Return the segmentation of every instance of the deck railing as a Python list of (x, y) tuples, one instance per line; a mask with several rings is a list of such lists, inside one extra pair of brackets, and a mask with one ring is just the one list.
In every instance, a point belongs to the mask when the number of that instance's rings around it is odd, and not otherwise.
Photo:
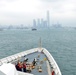
[(8, 63), (13, 61), (17, 59), (17, 60), (23, 56), (36, 52), (37, 52), (37, 49), (29, 49), (31, 50), (27, 50), (13, 55), (0, 59), (0, 65), (2, 65), (4, 63)]
[[(62, 75), (61, 72), (57, 64), (52, 56), (45, 48), (42, 48), (42, 49), (41, 48), (39, 49), (39, 48), (30, 49), (30, 50), (28, 50), (12, 55), (2, 59), (0, 59), (0, 65), (2, 65), (3, 63), (8, 63), (8, 62), (14, 61), (15, 59), (18, 59), (18, 58), (38, 51), (43, 51), (44, 54), (46, 55), (49, 61), (51, 66), (51, 64), (54, 70), (56, 75)], [(41, 50), (40, 49), (41, 49)]]
[(50, 53), (44, 48), (43, 49), (42, 48), (43, 52), (47, 57), (50, 63), (50, 66), (51, 64), (54, 70), (56, 75), (62, 75), (60, 70), (56, 62)]

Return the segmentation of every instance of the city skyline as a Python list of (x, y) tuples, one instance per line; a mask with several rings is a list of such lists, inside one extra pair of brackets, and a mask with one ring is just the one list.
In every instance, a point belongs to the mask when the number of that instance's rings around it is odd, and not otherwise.
[(69, 26), (74, 27), (72, 26), (76, 27), (76, 20), (75, 22), (76, 18), (76, 0), (0, 0), (0, 25), (3, 25), (1, 26), (6, 25), (6, 26), (9, 25), (14, 25), (12, 26), (16, 25), (20, 25), (22, 24), (26, 26), (30, 26), (28, 25), (32, 26), (31, 23), (32, 25), (32, 20), (35, 19), (39, 18), (37, 17), (42, 18), (43, 16), (43, 19), (46, 19), (46, 11), (49, 10), (50, 12), (50, 16), (51, 16), (50, 18), (51, 24), (54, 24), (58, 22), (61, 24), (63, 25), (61, 26)]
[(47, 10), (46, 13), (46, 18), (45, 19), (42, 17), (43, 18), (33, 19), (33, 28), (48, 28), (53, 24), (50, 24), (50, 17), (49, 10)]

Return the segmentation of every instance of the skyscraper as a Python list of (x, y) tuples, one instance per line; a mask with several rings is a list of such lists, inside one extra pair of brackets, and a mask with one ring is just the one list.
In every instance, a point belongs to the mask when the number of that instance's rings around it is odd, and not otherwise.
[(50, 25), (50, 18), (49, 11), (47, 11), (47, 27), (51, 26)]
[(41, 26), (40, 19), (37, 19), (37, 25), (39, 29)]
[(37, 20), (33, 19), (33, 27), (36, 28), (36, 21)]
[(42, 17), (41, 22), (41, 27), (44, 27), (44, 22)]

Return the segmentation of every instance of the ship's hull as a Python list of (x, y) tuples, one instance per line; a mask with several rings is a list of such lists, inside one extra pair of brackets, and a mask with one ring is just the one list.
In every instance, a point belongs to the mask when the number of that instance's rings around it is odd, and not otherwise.
[[(8, 63), (17, 64), (17, 61), (20, 60), (22, 62), (26, 59), (28, 58), (28, 62), (31, 63), (33, 62), (34, 58), (38, 59), (37, 60), (37, 64), (33, 67), (35, 68), (31, 68), (31, 73), (35, 75), (41, 75), (39, 74), (43, 75), (47, 75), (45, 74), (49, 75), (53, 75), (52, 74), (54, 71), (54, 75), (62, 75), (60, 70), (56, 62), (52, 56), (49, 52), (47, 52), (49, 51), (44, 48), (35, 48), (33, 49), (27, 50), (23, 52), (15, 54), (16, 55), (9, 56), (0, 60), (0, 65), (2, 65), (4, 63)], [(42, 68), (38, 69), (39, 65), (41, 67)], [(28, 67), (27, 68), (28, 70)], [(27, 70), (27, 72), (28, 72), (28, 71)]]

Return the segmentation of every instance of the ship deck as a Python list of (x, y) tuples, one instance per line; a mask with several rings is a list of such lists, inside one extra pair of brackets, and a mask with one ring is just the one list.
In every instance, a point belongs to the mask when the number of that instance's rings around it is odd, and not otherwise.
[[(32, 53), (27, 55), (26, 56), (21, 58), (20, 60), (22, 63), (22, 61), (26, 59), (24, 58), (28, 58), (28, 61), (26, 62), (31, 62), (29, 63), (33, 62), (34, 58), (38, 59), (37, 60), (37, 63), (34, 69), (31, 70), (31, 74), (38, 75), (52, 75), (50, 74), (51, 72), (51, 68), (49, 63), (47, 59), (46, 61), (47, 58), (43, 53), (39, 52), (34, 52), (36, 53)], [(42, 72), (39, 72), (38, 70), (38, 66), (41, 66), (42, 70)], [(27, 71), (26, 73), (28, 73)]]

